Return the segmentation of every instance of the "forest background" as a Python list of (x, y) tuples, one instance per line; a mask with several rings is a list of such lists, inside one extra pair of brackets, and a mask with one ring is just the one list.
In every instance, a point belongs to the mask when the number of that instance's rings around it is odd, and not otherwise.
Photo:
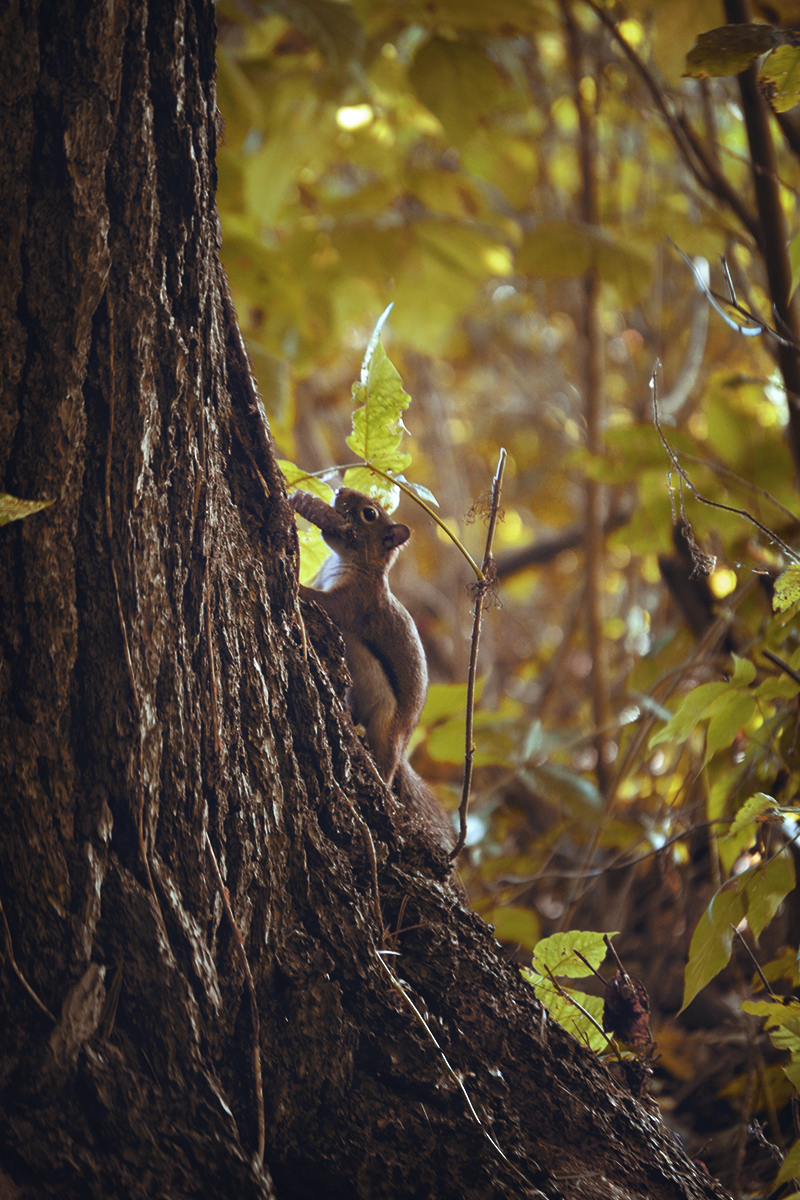
[[(525, 966), (541, 938), (566, 930), (621, 931), (615, 944), (626, 967), (649, 991), (657, 1056), (649, 1090), (692, 1150), (737, 1193), (766, 1187), (778, 1167), (762, 1143), (793, 1143), (793, 1051), (800, 1053), (800, 1023), (792, 1009), (764, 1000), (797, 986), (800, 927), (793, 894), (800, 646), (791, 595), (774, 610), (773, 581), (794, 561), (800, 445), (790, 404), (798, 326), (791, 300), (800, 270), (796, 53), (785, 30), (800, 19), (800, 4), (756, 5), (757, 35), (718, 37), (685, 61), (700, 33), (751, 18), (744, 6), (700, 0), (606, 6), (544, 0), (406, 0), (279, 0), (266, 15), (227, 0), (220, 3), (219, 98), (226, 138), (218, 157), (223, 260), (281, 457), (309, 474), (347, 463), (353, 383), (378, 314), (393, 301), (383, 340), (409, 394), (406, 477), (436, 494), (442, 519), (480, 560), (484, 531), (473, 511), (489, 488), (501, 445), (509, 452), (497, 539), (498, 601), (485, 612), (469, 846), (459, 865), (473, 905)], [(472, 571), (443, 532), (407, 499), (401, 512), (416, 532), (392, 579), (423, 633), (434, 683), (415, 743), (414, 763), (451, 811), (459, 805)], [(608, 1040), (561, 995), (561, 1016), (599, 1051)], [(769, 50), (760, 86), (777, 114), (769, 120), (747, 63)], [(599, 1019), (603, 1002), (589, 980), (580, 1004)], [(777, 1047), (761, 1029), (763, 1018), (781, 1011)], [(308, 530), (304, 579), (314, 574), (315, 550)], [(720, 297), (714, 307), (695, 277)]]

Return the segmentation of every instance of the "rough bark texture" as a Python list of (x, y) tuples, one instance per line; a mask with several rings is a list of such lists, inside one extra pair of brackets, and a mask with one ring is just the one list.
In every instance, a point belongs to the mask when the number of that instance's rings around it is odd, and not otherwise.
[[(506, 1195), (696, 1197), (719, 1194), (667, 1134), (587, 1052), (545, 1020), (531, 992), (446, 879), (446, 859), (420, 832), (403, 828), (342, 706), (341, 644), (319, 615), (297, 609), (295, 533), (219, 268), (215, 188), (214, 14), (210, 0), (41, 0), (5, 7), (2, 19), (0, 174), (2, 197), (0, 491), (57, 501), (48, 511), (0, 529), (0, 1195), (4, 1197), (485, 1197)], [(242, 964), (206, 852), (206, 837), (215, 850), (252, 971), (261, 1029), (266, 1154), (259, 1162), (252, 1014)], [(435, 1045), (380, 963), (382, 945), (400, 953), (390, 961), (470, 1094), (483, 1126), (477, 1125)]]

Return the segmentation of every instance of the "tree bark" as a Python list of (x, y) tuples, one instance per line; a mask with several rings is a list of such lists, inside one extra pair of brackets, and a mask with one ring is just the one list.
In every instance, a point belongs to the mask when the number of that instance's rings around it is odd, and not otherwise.
[[(531, 991), (448, 881), (447, 860), (422, 831), (406, 827), (343, 707), (342, 644), (320, 615), (297, 607), (297, 537), (219, 262), (215, 190), (214, 10), (211, 0), (19, 1), (3, 17), (0, 176), (3, 206), (0, 317), (5, 364), (0, 383), (0, 489), (19, 497), (54, 499), (52, 508), (0, 530), (0, 1191), (4, 1197), (481, 1197), (510, 1195), (696, 1197), (722, 1194), (604, 1066), (544, 1016)], [(209, 848), (226, 884), (236, 928), (227, 919)], [(261, 1159), (256, 1049), (262, 1077), (265, 1151)]]

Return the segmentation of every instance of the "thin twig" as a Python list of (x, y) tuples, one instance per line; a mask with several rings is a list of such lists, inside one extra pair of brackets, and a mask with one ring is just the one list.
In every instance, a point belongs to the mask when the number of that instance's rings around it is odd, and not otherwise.
[[(799, 347), (796, 338), (787, 339), (760, 318), (742, 306), (735, 300), (720, 296), (707, 285), (694, 263), (668, 235), (667, 240), (680, 256), (693, 273), (699, 286), (714, 309), (733, 330), (746, 337), (766, 336), (775, 340), (781, 347), (797, 351)], [(747, 321), (751, 322), (750, 326), (744, 326), (733, 319), (723, 308), (723, 303), (727, 305)]]
[(707, 468), (718, 475), (730, 479), (742, 487), (765, 499), (781, 512), (795, 524), (800, 524), (800, 519), (797, 514), (786, 507), (765, 489), (759, 487), (725, 466), (712, 460), (682, 452), (682, 456), (685, 460)]
[(769, 650), (762, 650), (762, 654), (776, 666), (785, 673), (797, 683), (800, 684), (800, 674), (781, 658)]
[(11, 934), (3, 906), (0, 900), (0, 916), (3, 922), (7, 955), (12, 969), (28, 994), (45, 1015), (55, 1024), (56, 1019), (27, 981), (16, 961), (14, 954)]
[(602, 1027), (588, 1010), (570, 993), (559, 983), (550, 967), (545, 964), (545, 972), (553, 986), (560, 995), (580, 1011), (606, 1040), (607, 1045), (615, 1054), (618, 1061), (622, 1061), (619, 1050), (614, 1040)]
[(732, 932), (739, 940), (753, 963), (754, 967), (760, 978), (766, 992), (770, 995), (774, 994), (758, 962), (743, 936), (736, 926), (730, 923), (730, 928)]
[[(548, 879), (558, 879), (595, 880), (612, 871), (624, 871), (661, 854), (672, 845), (689, 837), (697, 831), (717, 825), (732, 824), (734, 817), (724, 817), (696, 823), (683, 829), (666, 840), (660, 845), (634, 858), (626, 859), (621, 855), (617, 858), (611, 859), (601, 867), (588, 869), (543, 869), (531, 875), (525, 876), (506, 874), (497, 877), (495, 882), (500, 885), (511, 884), (527, 888), (533, 883)], [(641, 836), (634, 845), (641, 841)]]
[(258, 1139), (256, 1158), (259, 1168), (263, 1165), (265, 1146), (265, 1118), (260, 1053), (260, 1025), (255, 988), (241, 933), (237, 924), (231, 907), (229, 895), (222, 878), (217, 859), (207, 832), (204, 834), (206, 847), (228, 922), (233, 933), (238, 955), (243, 968), (250, 1003), (253, 1040), (253, 1063), (256, 1100)]
[[(650, 381), (650, 387), (652, 391), (654, 422), (662, 443), (676, 472), (698, 501), (708, 506), (737, 515), (750, 522), (770, 540), (778, 544), (790, 560), (796, 564), (800, 564), (800, 556), (772, 530), (765, 526), (746, 510), (710, 500), (701, 495), (679, 462), (678, 452), (673, 449), (665, 437), (659, 418), (657, 392), (657, 374), (660, 364), (657, 359)], [(689, 528), (690, 525), (681, 504), (681, 515)]]
[(603, 985), (607, 985), (607, 981), (601, 974), (588, 960), (580, 951), (574, 950), (575, 955), (581, 960)]
[(467, 830), (467, 813), (470, 794), (475, 748), (473, 741), (474, 703), (478, 653), (483, 609), (485, 597), (493, 581), (495, 572), (492, 549), (499, 512), (500, 499), (507, 454), (504, 448), (500, 452), (499, 460), (492, 487), (491, 504), (482, 572), (483, 579), (474, 585), (476, 594), (466, 701), (465, 761), (464, 778), (459, 813), (460, 828), (457, 842), (450, 855), (451, 861), (456, 858), (465, 845)]

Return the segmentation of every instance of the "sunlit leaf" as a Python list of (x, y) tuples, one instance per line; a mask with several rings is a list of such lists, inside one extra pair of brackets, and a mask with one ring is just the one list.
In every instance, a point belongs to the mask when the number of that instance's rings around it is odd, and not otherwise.
[(728, 682), (713, 682), (698, 686), (684, 698), (679, 708), (664, 728), (653, 735), (649, 741), (650, 748), (665, 743), (685, 741), (690, 735), (713, 702), (722, 697), (737, 694)]
[(781, 851), (764, 865), (758, 865), (742, 873), (716, 894), (700, 919), (692, 938), (685, 978), (682, 1011), (706, 984), (728, 964), (731, 952), (733, 929), (746, 917), (753, 935), (757, 939), (784, 899), (795, 887), (794, 864), (789, 851)]
[(773, 596), (773, 607), (776, 612), (783, 612), (800, 602), (800, 564), (793, 564), (779, 576), (775, 584)]
[(545, 975), (547, 968), (556, 976), (571, 977), (584, 977), (591, 971), (577, 955), (578, 950), (593, 968), (598, 969), (606, 957), (607, 948), (603, 939), (607, 936), (611, 938), (617, 935), (616, 931), (605, 934), (601, 932), (571, 931), (552, 935), (538, 942), (534, 949), (533, 962), (534, 969)]
[(734, 665), (734, 672), (730, 680), (731, 684), (737, 687), (745, 687), (752, 683), (756, 675), (756, 668), (754, 663), (750, 660), (733, 653), (732, 658)]
[[(604, 1002), (602, 998), (571, 989), (565, 989), (566, 995), (559, 991), (545, 980), (535, 985), (535, 991), (538, 999), (547, 1008), (549, 1015), (578, 1040), (596, 1053), (608, 1047), (609, 1039), (602, 1031), (602, 1018)], [(594, 1020), (589, 1019), (584, 1013), (589, 1013)]]
[(278, 465), (286, 480), (287, 492), (298, 491), (306, 491), (321, 498), (327, 503), (331, 503), (334, 495), (333, 489), (322, 479), (314, 475), (310, 475), (295, 464), (286, 460), (278, 460)]
[(779, 113), (789, 110), (800, 102), (800, 47), (785, 45), (778, 48), (768, 55), (759, 73), (759, 79), (763, 91), (774, 111)]
[(727, 835), (729, 837), (736, 835), (746, 826), (755, 821), (758, 817), (777, 809), (778, 805), (774, 798), (764, 793), (758, 793), (743, 804), (738, 811)]
[(401, 471), (411, 463), (411, 455), (398, 450), (405, 431), (401, 413), (410, 405), (410, 398), (403, 388), (399, 373), (386, 354), (380, 339), (380, 330), (389, 313), (388, 308), (379, 320), (364, 357), (360, 379), (353, 386), (353, 398), (356, 408), (353, 414), (353, 432), (347, 439), (348, 446), (360, 457), (386, 471)]

